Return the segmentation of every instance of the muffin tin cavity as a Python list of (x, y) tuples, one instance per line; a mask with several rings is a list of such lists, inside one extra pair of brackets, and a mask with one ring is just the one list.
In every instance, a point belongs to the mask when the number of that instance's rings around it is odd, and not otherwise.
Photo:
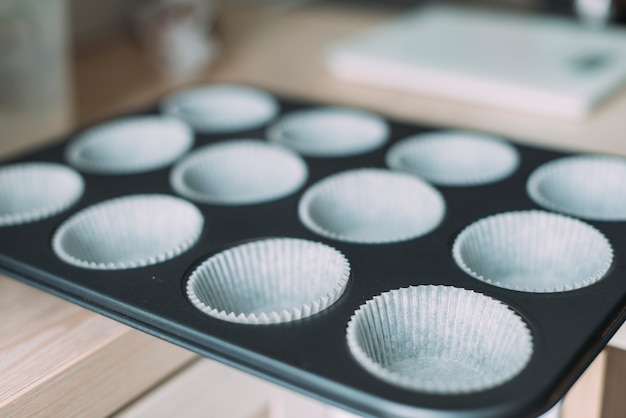
[(54, 163), (32, 162), (34, 163), (18, 163), (0, 168), (0, 227), (24, 224), (48, 218), (65, 211), (80, 199), (84, 190), (84, 183), (82, 177), (74, 170), (66, 166)]
[(253, 129), (265, 125), (275, 117), (279, 110), (278, 104), (272, 95), (255, 88), (239, 85), (224, 84), (191, 88), (173, 93), (162, 101), (161, 108), (164, 113), (180, 118), (192, 126), (195, 131), (202, 133), (229, 133)]
[(480, 220), (466, 227), (455, 240), (453, 247), (453, 257), (459, 267), (468, 274), (478, 279), (500, 287), (527, 292), (555, 292), (572, 290), (590, 285), (603, 278), (610, 267), (613, 259), (613, 251), (610, 244), (603, 234), (593, 227), (581, 221), (560, 215), (541, 211), (522, 211), (498, 214)]
[(604, 221), (626, 221), (626, 160), (621, 158), (595, 155), (564, 157), (550, 162), (541, 166), (530, 175), (527, 184), (527, 190), (529, 195), (536, 203), (545, 208), (585, 219)]
[(181, 195), (196, 202), (229, 205), (243, 205), (260, 203), (277, 199), (293, 193), (300, 188), (307, 179), (308, 171), (305, 163), (298, 155), (283, 147), (256, 140), (233, 140), (209, 145), (195, 151), (175, 166), (171, 173), (170, 180), (173, 189)]
[(529, 329), (521, 318), (501, 302), (473, 291), (447, 286), (414, 286), (386, 292), (368, 301), (357, 310), (347, 326), (347, 341), (350, 351), (358, 363), (373, 375), (389, 383), (406, 389), (433, 394), (460, 394), (481, 391), (495, 387), (511, 379), (522, 371), (528, 362), (533, 351), (533, 342)]
[(59, 258), (67, 263), (81, 268), (103, 270), (118, 270), (142, 267), (162, 262), (175, 257), (185, 251), (196, 242), (202, 230), (204, 221), (202, 214), (195, 206), (181, 199), (165, 195), (134, 195), (105, 201), (78, 212), (62, 224), (55, 233), (52, 244), (54, 251)]
[(299, 239), (277, 238), (247, 243), (224, 251), (209, 258), (193, 271), (186, 286), (189, 300), (199, 309), (207, 314), (222, 320), (247, 324), (267, 324), (293, 321), (316, 314), (331, 305), (341, 296), (349, 279), (350, 269), (347, 259), (338, 251), (324, 244)]
[(499, 181), (511, 175), (517, 168), (519, 164), (519, 154), (513, 146), (497, 138), (477, 133), (457, 131), (443, 131), (415, 135), (407, 138), (394, 145), (387, 154), (386, 159), (387, 164), (390, 168), (412, 174), (437, 185), (452, 186), (475, 186)]
[(288, 146), (303, 155), (313, 157), (342, 157), (360, 154), (374, 150), (380, 147), (388, 140), (389, 132), (388, 126), (384, 119), (371, 113), (355, 109), (338, 107), (322, 107), (297, 111), (286, 115), (267, 130), (267, 135), (269, 140)]
[(330, 176), (315, 184), (305, 192), (299, 203), (299, 214), (301, 222), (312, 231), (320, 235), (341, 241), (365, 244), (375, 244), (405, 241), (427, 234), (438, 226), (445, 214), (445, 203), (440, 193), (428, 184), (409, 175), (371, 168), (351, 170)]
[(168, 166), (189, 150), (193, 144), (193, 136), (189, 127), (179, 120), (170, 117), (152, 116), (143, 116), (139, 117), (130, 117), (103, 123), (87, 130), (75, 138), (66, 149), (65, 157), (69, 164), (84, 172), (98, 174), (107, 174), (112, 175), (131, 174), (153, 170)]

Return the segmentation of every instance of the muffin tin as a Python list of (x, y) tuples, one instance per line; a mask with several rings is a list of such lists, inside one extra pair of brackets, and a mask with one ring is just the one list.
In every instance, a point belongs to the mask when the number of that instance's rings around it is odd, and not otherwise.
[[(621, 201), (611, 202), (626, 180), (623, 160), (612, 157), (570, 156), (563, 152), (517, 145), (484, 135), (390, 121), (367, 112), (280, 98), (245, 86), (218, 86), (214, 96), (210, 86), (169, 96), (158, 108), (112, 120), (108, 126), (150, 121), (160, 114), (178, 139), (175, 144), (150, 151), (149, 140), (119, 141), (123, 147), (108, 151), (106, 141), (92, 139), (106, 124), (71, 135), (67, 141), (0, 165), (0, 268), (4, 273), (107, 316), (201, 354), (365, 416), (406, 417), (461, 416), (465, 417), (538, 416), (561, 398), (624, 321), (626, 229)], [(438, 167), (426, 169), (437, 176), (424, 181), (414, 175), (415, 164), (424, 164), (419, 139), (428, 139), (429, 159), (459, 170), (449, 177)], [(488, 159), (464, 165), (464, 156), (470, 158), (473, 140), (496, 157), (494, 171), (472, 178), (476, 168), (490, 164)], [(368, 123), (365, 145), (358, 147), (359, 119)], [(584, 191), (601, 203), (593, 206), (576, 192), (579, 181)], [(335, 116), (326, 134), (319, 119), (327, 112)], [(346, 147), (330, 141), (329, 135), (347, 138)], [(174, 117), (189, 118), (192, 127), (180, 126)], [(243, 111), (238, 131), (236, 109)], [(301, 142), (321, 137), (315, 146)], [(194, 141), (184, 139), (195, 127)], [(581, 176), (579, 165), (593, 174)], [(125, 158), (137, 152), (146, 158)], [(119, 166), (106, 158), (124, 160)]]

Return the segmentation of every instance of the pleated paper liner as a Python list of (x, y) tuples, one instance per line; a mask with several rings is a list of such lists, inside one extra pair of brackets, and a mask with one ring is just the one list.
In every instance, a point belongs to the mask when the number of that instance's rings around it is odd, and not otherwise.
[(203, 216), (194, 205), (184, 200), (169, 195), (133, 195), (108, 200), (89, 207), (73, 215), (60, 226), (54, 235), (52, 243), (53, 250), (60, 259), (75, 266), (88, 269), (107, 270), (115, 270), (135, 268), (156, 264), (175, 257), (190, 248), (200, 236), (204, 222)]
[(596, 155), (583, 155), (563, 158), (549, 162), (536, 169), (530, 176), (527, 183), (527, 190), (530, 197), (538, 204), (547, 209), (590, 220), (607, 221), (626, 221), (626, 160), (622, 158)]
[(181, 195), (195, 202), (230, 205), (243, 205), (260, 203), (277, 199), (293, 193), (300, 188), (307, 179), (308, 171), (305, 162), (296, 154), (287, 148), (257, 140), (240, 139), (208, 145), (195, 151), (176, 165), (171, 173), (170, 182), (174, 190)]
[(497, 214), (480, 220), (466, 227), (457, 237), (453, 246), (453, 257), (458, 266), (468, 274), (478, 279), (500, 287), (521, 291), (542, 293), (567, 291), (591, 285), (604, 277), (611, 265), (613, 258), (613, 250), (605, 236), (595, 228), (581, 221), (558, 214), (541, 211), (520, 211)]
[(81, 176), (75, 170), (63, 165), (54, 163), (34, 162), (32, 163), (19, 163), (5, 166), (0, 169), (0, 227), (18, 225), (37, 221), (54, 216), (66, 210), (76, 203), (82, 195), (84, 190), (84, 182)]
[(502, 384), (519, 374), (527, 364), (533, 352), (533, 343), (531, 333), (522, 318), (501, 302), (479, 293), (465, 289), (447, 286), (422, 285), (394, 290), (379, 295), (368, 301), (355, 312), (347, 327), (347, 344), (355, 360), (370, 373), (388, 383), (406, 389), (431, 394), (454, 395), (487, 390)]
[(172, 117), (154, 116), (138, 116), (123, 118), (107, 122), (91, 128), (74, 138), (66, 149), (65, 156), (68, 163), (81, 171), (89, 173), (114, 175), (131, 174), (159, 169), (170, 165), (184, 154), (192, 147), (194, 140), (192, 130), (183, 122)]
[(404, 241), (420, 237), (430, 232), (440, 224), (445, 212), (445, 203), (440, 193), (428, 184), (412, 176), (381, 169), (372, 168), (351, 170), (330, 176), (315, 184), (305, 192), (299, 203), (299, 216), (302, 223), (310, 230), (325, 237), (347, 242), (366, 244), (377, 244)]
[(273, 96), (259, 89), (235, 84), (213, 84), (178, 91), (164, 98), (161, 104), (162, 112), (179, 118), (191, 125), (195, 131), (202, 133), (228, 133), (249, 130), (266, 125), (278, 114), (279, 108), (277, 101)]
[(343, 294), (350, 275), (349, 262), (340, 252), (327, 245), (300, 239), (284, 238), (274, 238), (251, 242), (228, 249), (209, 258), (193, 271), (187, 283), (188, 298), (196, 308), (209, 315), (222, 320), (245, 324), (270, 324), (294, 321), (316, 314), (333, 304)]
[(380, 148), (388, 140), (389, 132), (388, 125), (384, 119), (374, 114), (360, 110), (340, 107), (322, 107), (292, 112), (284, 116), (268, 129), (267, 136), (269, 140), (282, 144), (306, 156), (317, 157), (342, 157), (360, 154)]
[(471, 132), (455, 131), (439, 131), (439, 132), (420, 134), (409, 137), (395, 144), (386, 155), (386, 162), (390, 168), (412, 174), (437, 185), (452, 186), (475, 186), (499, 181), (511, 175), (517, 168), (519, 164), (519, 155), (516, 149), (510, 144), (491, 136)]

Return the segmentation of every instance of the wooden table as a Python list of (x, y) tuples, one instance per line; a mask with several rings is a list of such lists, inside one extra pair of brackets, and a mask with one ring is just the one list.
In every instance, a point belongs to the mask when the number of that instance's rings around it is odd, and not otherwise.
[[(205, 361), (198, 362), (193, 354), (55, 298), (5, 277), (0, 277), (0, 416), (108, 416), (171, 375), (185, 369), (179, 377), (139, 403), (143, 416), (165, 416), (164, 404), (188, 403), (185, 390), (173, 390), (188, 384), (219, 382), (227, 372), (217, 366), (193, 378), (194, 370), (208, 367)], [(271, 13), (260, 10), (230, 10), (221, 17), (219, 36), (223, 43), (223, 54), (210, 71), (191, 81), (196, 82), (228, 81), (249, 83), (291, 96), (366, 108), (395, 118), (459, 128), (476, 129), (503, 135), (523, 143), (555, 146), (570, 150), (606, 152), (626, 156), (626, 91), (621, 92), (595, 112), (588, 120), (577, 122), (564, 121), (441, 100), (437, 98), (348, 84), (331, 79), (324, 67), (325, 49), (330, 42), (380, 22), (389, 17), (379, 11), (315, 6), (284, 13)], [(147, 106), (178, 85), (161, 77), (142, 56), (127, 37), (119, 34), (92, 46), (76, 58), (74, 68), (76, 92), (76, 126), (83, 126), (105, 118)], [(612, 349), (603, 354), (568, 397), (565, 406), (566, 417), (597, 417), (601, 408), (604, 416), (623, 416), (626, 407), (618, 392), (612, 389), (619, 369), (626, 376), (625, 362), (621, 350)], [(42, 137), (27, 143), (5, 147), (5, 155), (41, 143)], [(259, 416), (275, 416), (264, 409)]]

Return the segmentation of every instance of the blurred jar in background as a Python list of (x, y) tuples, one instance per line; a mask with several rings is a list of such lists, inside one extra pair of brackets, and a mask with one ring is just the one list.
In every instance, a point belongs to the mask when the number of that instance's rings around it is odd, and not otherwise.
[(47, 139), (61, 134), (71, 127), (71, 118), (72, 112), (68, 64), (68, 28), (65, 0), (0, 0), (0, 153), (16, 151), (34, 144), (43, 139)]
[(218, 51), (217, 41), (212, 35), (216, 4), (215, 0), (145, 0), (136, 15), (139, 36), (144, 50), (153, 63), (161, 73), (174, 80), (184, 81), (204, 72), (212, 63), (215, 59)]

